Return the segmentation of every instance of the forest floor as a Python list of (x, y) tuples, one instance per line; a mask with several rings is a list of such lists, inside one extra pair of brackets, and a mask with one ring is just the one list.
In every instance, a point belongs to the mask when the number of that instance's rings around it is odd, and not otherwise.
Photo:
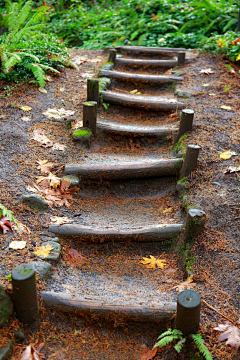
[[(203, 301), (202, 306), (200, 331), (214, 359), (240, 359), (235, 349), (217, 341), (220, 332), (212, 331), (214, 327), (228, 319), (234, 323), (240, 318), (240, 289), (239, 278), (240, 272), (239, 247), (240, 229), (239, 182), (240, 172), (224, 173), (231, 167), (238, 167), (240, 163), (239, 98), (240, 94), (239, 69), (232, 64), (232, 72), (224, 64), (231, 64), (227, 61), (207, 54), (201, 54), (192, 61), (186, 63), (182, 68), (184, 81), (180, 88), (191, 92), (191, 97), (183, 99), (184, 106), (195, 111), (193, 131), (186, 138), (184, 142), (201, 146), (198, 169), (187, 179), (188, 188), (185, 195), (189, 205), (200, 207), (207, 215), (207, 222), (203, 234), (199, 236), (193, 248), (194, 260), (193, 264), (195, 289), (199, 292)], [(62, 164), (73, 161), (80, 154), (84, 156), (92, 152), (104, 153), (106, 148), (115, 147), (107, 137), (98, 136), (91, 148), (85, 148), (78, 144), (74, 144), (71, 137), (72, 129), (68, 129), (64, 120), (60, 121), (49, 120), (43, 113), (49, 108), (64, 108), (75, 112), (72, 117), (77, 121), (82, 120), (82, 104), (86, 99), (86, 77), (97, 76), (98, 71), (107, 58), (101, 51), (71, 50), (72, 57), (81, 57), (80, 71), (68, 68), (58, 77), (53, 77), (45, 87), (47, 93), (40, 92), (37, 87), (27, 84), (15, 87), (10, 84), (0, 83), (0, 202), (9, 209), (13, 211), (16, 218), (27, 227), (21, 235), (17, 231), (0, 234), (0, 270), (1, 282), (7, 292), (11, 295), (11, 284), (6, 278), (15, 266), (37, 259), (34, 252), (42, 241), (40, 236), (49, 236), (48, 227), (51, 216), (65, 216), (65, 209), (53, 207), (44, 212), (32, 210), (21, 202), (21, 196), (27, 193), (26, 187), (34, 184), (37, 176), (41, 175), (38, 160), (47, 160), (57, 165), (54, 173), (61, 174)], [(150, 330), (143, 325), (136, 332), (136, 327), (120, 321), (104, 327), (97, 320), (65, 314), (60, 314), (48, 309), (40, 301), (40, 326), (38, 330), (25, 327), (13, 316), (5, 327), (0, 332), (0, 346), (6, 345), (11, 339), (15, 341), (14, 352), (11, 359), (16, 360), (29, 342), (36, 346), (42, 342), (46, 343), (42, 353), (49, 359), (143, 359), (147, 349), (151, 349), (159, 334), (159, 330), (156, 326)], [(32, 138), (35, 129), (41, 130), (54, 143), (62, 145), (56, 149), (43, 147)], [(174, 358), (171, 345), (159, 350), (155, 358), (165, 360)], [(21, 250), (10, 250), (9, 243), (13, 240), (27, 240), (27, 246)], [(131, 138), (125, 141), (125, 146), (130, 152), (137, 149), (137, 140)], [(22, 329), (25, 334), (25, 340), (19, 343), (14, 338), (14, 330)], [(220, 159), (220, 154), (228, 150), (237, 153), (227, 160)], [(72, 205), (72, 211), (78, 211), (80, 205), (88, 206), (75, 200)], [(38, 290), (44, 290), (46, 286), (43, 280), (38, 279)], [(22, 110), (22, 106), (28, 106), (32, 109), (28, 111)], [(177, 255), (173, 255), (172, 262), (177, 264)], [(107, 114), (101, 105), (100, 114)]]

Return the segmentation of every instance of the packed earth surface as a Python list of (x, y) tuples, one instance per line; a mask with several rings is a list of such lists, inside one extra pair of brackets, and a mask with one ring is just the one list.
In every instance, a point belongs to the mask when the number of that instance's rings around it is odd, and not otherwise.
[[(186, 179), (187, 190), (179, 197), (175, 190), (177, 178), (141, 180), (126, 182), (80, 180), (79, 191), (72, 194), (72, 199), (67, 206), (48, 206), (46, 210), (34, 209), (22, 202), (22, 196), (29, 194), (29, 187), (35, 187), (37, 176), (45, 176), (41, 171), (40, 161), (46, 160), (53, 165), (51, 171), (60, 178), (63, 174), (63, 165), (69, 163), (84, 162), (87, 157), (93, 163), (100, 161), (104, 164), (106, 153), (116, 154), (113, 160), (117, 165), (126, 152), (130, 156), (151, 158), (166, 157), (173, 151), (171, 141), (155, 151), (156, 139), (116, 136), (97, 131), (96, 138), (90, 143), (83, 144), (72, 140), (73, 129), (82, 126), (82, 105), (87, 99), (87, 77), (97, 77), (99, 70), (109, 57), (100, 50), (74, 50), (70, 51), (72, 59), (77, 59), (79, 70), (67, 67), (60, 76), (50, 77), (45, 88), (47, 93), (29, 83), (21, 86), (0, 82), (0, 190), (0, 202), (10, 210), (22, 225), (22, 233), (15, 228), (0, 236), (0, 271), (1, 283), (8, 294), (12, 297), (12, 286), (7, 277), (17, 265), (40, 260), (35, 252), (43, 242), (55, 238), (48, 228), (54, 216), (80, 219), (81, 223), (94, 226), (127, 229), (131, 226), (138, 228), (143, 223), (148, 224), (183, 221), (186, 217), (186, 208), (193, 206), (206, 211), (207, 219), (203, 233), (196, 240), (192, 250), (193, 256), (191, 271), (195, 290), (201, 295), (202, 303), (200, 329), (206, 344), (215, 359), (239, 359), (239, 352), (222, 342), (216, 342), (219, 335), (213, 328), (227, 320), (236, 323), (240, 316), (239, 252), (240, 223), (239, 190), (240, 171), (229, 170), (240, 165), (239, 120), (240, 116), (239, 101), (240, 89), (238, 68), (227, 60), (206, 54), (193, 53), (184, 64), (176, 69), (166, 70), (169, 75), (175, 70), (183, 72), (184, 81), (177, 87), (188, 97), (178, 97), (185, 107), (195, 111), (193, 130), (184, 139), (181, 145), (183, 150), (188, 143), (201, 146), (197, 169)], [(40, 299), (40, 319), (38, 328), (30, 328), (21, 324), (13, 313), (8, 323), (0, 332), (0, 346), (5, 346), (9, 341), (14, 340), (14, 350), (11, 359), (18, 359), (24, 348), (31, 343), (37, 347), (43, 341), (45, 345), (41, 352), (48, 359), (137, 359), (148, 360), (147, 353), (153, 346), (161, 332), (167, 330), (156, 324), (139, 323), (116, 317), (109, 323), (95, 315), (62, 313), (47, 308)], [(109, 243), (84, 243), (61, 239), (61, 256), (59, 262), (50, 261), (52, 268), (51, 280), (38, 276), (37, 284), (39, 291), (62, 288), (61, 279), (66, 276), (73, 277), (67, 289), (71, 293), (71, 287), (89, 290), (97, 287), (104, 292), (101, 282), (101, 274), (144, 277), (145, 292), (159, 291), (171, 293), (173, 298), (177, 297), (176, 287), (190, 275), (179, 269), (179, 254), (172, 251), (164, 253), (164, 244), (160, 251), (154, 243), (147, 247), (144, 243), (130, 244), (127, 239), (121, 246)], [(135, 110), (118, 106), (106, 108), (101, 104), (98, 110), (98, 118), (124, 122), (124, 114), (135, 117)], [(166, 269), (148, 269), (140, 263), (143, 257), (151, 255), (158, 257), (160, 253), (168, 264)], [(82, 279), (75, 276), (78, 265), (71, 261), (68, 251), (71, 247), (79, 251), (86, 260), (80, 267), (83, 271)], [(169, 345), (158, 350), (155, 359), (175, 359), (175, 350)], [(51, 119), (42, 113), (52, 108), (73, 111), (59, 119)], [(37, 129), (50, 140), (46, 147), (32, 137)], [(9, 244), (14, 240), (27, 242), (25, 248), (18, 250), (10, 249)], [(146, 120), (138, 109), (138, 122), (151, 125), (154, 115), (150, 112)], [(84, 276), (96, 272), (100, 275), (97, 283)], [(16, 330), (24, 331), (25, 339), (19, 340), (13, 335)], [(228, 159), (221, 159), (220, 154), (228, 151), (235, 153)], [(167, 125), (175, 117), (166, 115), (164, 120)], [(149, 87), (149, 91), (158, 93), (157, 87)], [(174, 316), (168, 325), (172, 327), (174, 323)], [(231, 64), (231, 70), (224, 65)], [(110, 207), (104, 208), (106, 201)], [(143, 199), (136, 198), (140, 193)], [(169, 94), (174, 92), (170, 86)], [(183, 355), (188, 360), (187, 353)]]

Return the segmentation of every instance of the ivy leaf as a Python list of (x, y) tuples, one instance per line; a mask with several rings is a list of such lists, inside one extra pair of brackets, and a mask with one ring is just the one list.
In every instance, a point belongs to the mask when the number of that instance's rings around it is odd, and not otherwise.
[(165, 268), (163, 267), (167, 265), (165, 260), (160, 260), (155, 258), (154, 256), (150, 255), (150, 259), (145, 257), (142, 258), (144, 259), (139, 262), (143, 264), (148, 268), (154, 269), (158, 268), (163, 269)]
[(238, 350), (240, 346), (240, 330), (237, 326), (233, 326), (230, 322), (226, 321), (224, 324), (220, 324), (216, 327), (213, 329), (215, 330), (224, 332), (218, 337), (217, 341), (222, 341), (227, 340), (225, 345), (229, 345), (237, 349)]
[(9, 232), (9, 228), (12, 229), (12, 226), (10, 222), (9, 223), (10, 219), (6, 216), (1, 215), (0, 220), (0, 227), (2, 230), (4, 235), (5, 234), (6, 234), (8, 230)]
[(53, 247), (49, 244), (45, 245), (47, 246), (42, 246), (37, 250), (33, 253), (36, 254), (38, 256), (43, 256), (45, 259), (50, 253), (52, 249), (53, 251)]

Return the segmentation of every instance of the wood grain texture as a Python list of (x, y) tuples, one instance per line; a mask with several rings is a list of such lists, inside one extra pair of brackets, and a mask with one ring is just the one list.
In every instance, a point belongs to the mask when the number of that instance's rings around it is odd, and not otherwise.
[(118, 65), (130, 65), (149, 66), (167, 67), (170, 68), (175, 66), (179, 63), (178, 62), (177, 58), (173, 58), (172, 60), (158, 60), (144, 59), (140, 59), (122, 58), (118, 58), (117, 57), (116, 62)]
[(114, 70), (107, 70), (101, 69), (100, 72), (100, 77), (107, 77), (115, 79), (140, 81), (148, 82), (161, 84), (162, 83), (166, 84), (167, 83), (171, 83), (179, 81), (183, 81), (183, 78), (178, 76), (164, 75), (141, 74), (127, 72)]

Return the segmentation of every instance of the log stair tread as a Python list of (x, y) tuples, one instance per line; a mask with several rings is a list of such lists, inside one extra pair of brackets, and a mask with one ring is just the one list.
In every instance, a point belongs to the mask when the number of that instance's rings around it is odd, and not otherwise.
[(107, 77), (115, 79), (126, 80), (136, 80), (154, 83), (171, 83), (177, 81), (183, 81), (183, 78), (179, 76), (167, 75), (163, 75), (143, 74), (131, 72), (127, 72), (114, 70), (106, 70), (102, 69), (101, 71), (100, 69), (100, 77)]
[(170, 60), (162, 60), (148, 59), (144, 59), (126, 58), (116, 58), (116, 63), (119, 65), (129, 65), (148, 66), (152, 66), (167, 67), (171, 67), (169, 68), (176, 66), (178, 63), (177, 57)]

